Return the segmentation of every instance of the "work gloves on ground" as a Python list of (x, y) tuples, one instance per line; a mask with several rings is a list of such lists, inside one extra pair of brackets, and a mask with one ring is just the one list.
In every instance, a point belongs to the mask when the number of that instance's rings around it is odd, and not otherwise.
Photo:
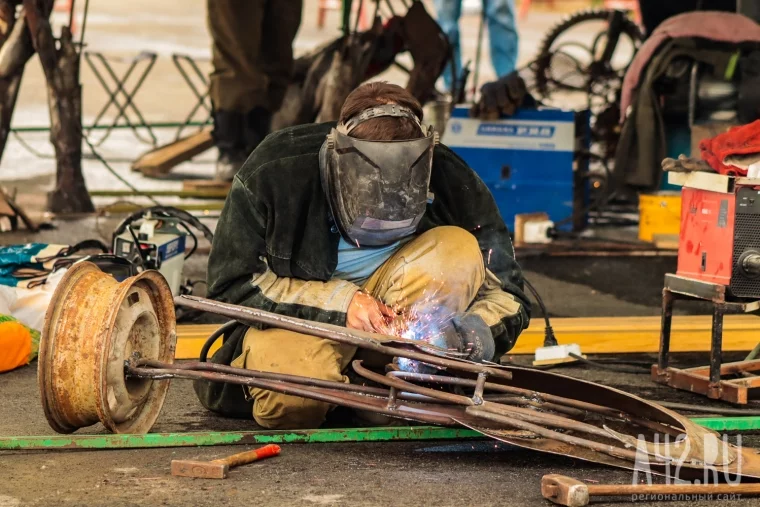
[(535, 101), (528, 91), (525, 82), (516, 71), (506, 75), (495, 81), (484, 84), (481, 88), (481, 96), (479, 101), (473, 105), (470, 111), (470, 116), (486, 120), (495, 120), (502, 116), (512, 116), (518, 108), (524, 105), (528, 106), (535, 105)]
[(461, 313), (454, 316), (447, 327), (442, 331), (445, 342), (445, 347), (449, 349), (467, 353), (466, 360), (478, 362), (487, 361), (492, 361), (495, 354), (495, 343), (490, 328), (479, 315), (470, 313)]

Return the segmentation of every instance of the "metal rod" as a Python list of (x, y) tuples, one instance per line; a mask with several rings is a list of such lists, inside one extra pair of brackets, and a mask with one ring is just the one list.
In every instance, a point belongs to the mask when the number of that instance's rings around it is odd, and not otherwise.
[(125, 449), (146, 448), (265, 444), (270, 443), (326, 443), (394, 441), (483, 439), (483, 435), (475, 431), (467, 429), (432, 426), (397, 426), (391, 427), (306, 430), (292, 431), (240, 431), (218, 432), (167, 433), (96, 435), (13, 436), (0, 438), (0, 450), (66, 450), (89, 449)]
[[(161, 448), (279, 443), (324, 443), (406, 441), (483, 439), (483, 434), (468, 429), (433, 426), (395, 426), (391, 427), (305, 430), (293, 431), (244, 431), (134, 434), (13, 436), (0, 437), (0, 451), (27, 450), (60, 450)], [(760, 429), (760, 417), (730, 417), (726, 418), (695, 418), (691, 420), (701, 426), (718, 431), (755, 431)]]
[[(512, 376), (510, 372), (469, 362), (432, 355), (437, 352), (449, 353), (443, 349), (430, 346), (421, 342), (386, 336), (350, 329), (334, 325), (304, 320), (255, 309), (210, 300), (191, 296), (179, 296), (174, 299), (177, 305), (221, 315), (248, 324), (265, 324), (278, 328), (324, 338), (370, 350), (392, 357), (401, 357), (419, 361), (445, 368), (474, 373), (486, 372), (492, 377), (510, 380)], [(431, 351), (430, 353), (420, 352), (408, 348)]]
[(549, 427), (584, 433), (607, 439), (612, 439), (613, 437), (603, 429), (595, 426), (556, 415), (539, 412), (529, 409), (514, 407), (506, 407), (497, 403), (489, 402), (484, 402), (481, 406), (485, 411)]
[(409, 419), (424, 423), (448, 426), (456, 424), (448, 413), (440, 405), (424, 404), (411, 405), (398, 401), (396, 409), (390, 410), (386, 407), (384, 398), (368, 396), (353, 392), (303, 385), (282, 381), (274, 381), (220, 373), (187, 370), (127, 367), (128, 373), (133, 376), (155, 379), (162, 379), (181, 378), (193, 380), (203, 380), (235, 384), (267, 390), (310, 399), (334, 405), (339, 405), (358, 410), (366, 410), (402, 419)]
[(626, 459), (635, 462), (636, 458), (636, 452), (614, 446), (580, 438), (557, 432), (529, 422), (518, 420), (514, 418), (498, 414), (491, 413), (487, 411), (482, 407), (476, 406), (470, 406), (465, 409), (468, 414), (517, 429), (531, 432), (542, 437), (599, 452), (618, 458)]
[(722, 355), (722, 343), (723, 323), (724, 309), (722, 305), (716, 303), (714, 307), (712, 329), (711, 349), (710, 360), (710, 378), (709, 393), (711, 398), (720, 398), (720, 391)]
[[(581, 401), (510, 386), (489, 382), (484, 385), (486, 390), (512, 394), (526, 398), (534, 402), (538, 406), (538, 402), (545, 403), (544, 408), (556, 411), (563, 412), (559, 407), (563, 407), (573, 410), (578, 410), (624, 420), (658, 432), (673, 435), (678, 435), (684, 433), (684, 429), (675, 428), (664, 424), (640, 418), (613, 408), (605, 407)], [(393, 376), (417, 380), (418, 381), (472, 387), (476, 386), (475, 380), (437, 375), (422, 374), (407, 372), (392, 372)], [(565, 412), (569, 415), (578, 415)]]
[(371, 371), (363, 367), (361, 360), (353, 360), (352, 365), (355, 372), (366, 379), (403, 391), (420, 394), (429, 397), (447, 401), (454, 404), (466, 406), (474, 405), (474, 401), (468, 397), (433, 389), (418, 386), (393, 376), (385, 376)]
[(660, 342), (658, 360), (658, 366), (661, 371), (665, 370), (668, 366), (669, 359), (670, 341), (672, 320), (673, 302), (674, 296), (668, 289), (664, 289), (663, 293)]
[[(220, 364), (204, 362), (188, 362), (169, 364), (153, 360), (141, 359), (136, 362), (135, 366), (128, 366), (125, 371), (129, 375), (133, 374), (142, 378), (150, 377), (159, 378), (169, 370), (201, 371), (221, 373), (240, 377), (278, 381), (282, 381), (300, 385), (326, 388), (353, 392), (385, 398), (391, 394), (387, 389), (319, 379), (294, 375), (239, 368)], [(439, 402), (438, 399), (400, 391), (397, 395), (399, 399), (420, 402)], [(156, 369), (155, 375), (151, 374), (151, 369)]]

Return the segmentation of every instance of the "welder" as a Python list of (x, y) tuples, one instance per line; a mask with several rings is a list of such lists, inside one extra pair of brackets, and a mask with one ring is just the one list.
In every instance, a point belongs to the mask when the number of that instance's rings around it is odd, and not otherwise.
[(269, 132), (272, 116), (281, 106), (287, 87), (291, 80), (293, 61), (293, 42), (301, 22), (302, 0), (207, 0), (208, 27), (212, 40), (212, 71), (209, 82), (209, 95), (213, 106), (214, 140), (219, 152), (216, 173), (218, 179), (230, 181), (247, 157)]
[[(510, 349), (529, 322), (530, 305), (522, 290), (523, 280), (505, 224), (487, 187), (457, 155), (439, 143), (433, 130), (422, 124), (422, 107), (404, 88), (376, 81), (359, 87), (345, 100), (338, 123), (301, 125), (271, 134), (258, 147), (236, 175), (216, 230), (208, 265), (209, 296), (214, 299), (349, 328), (421, 339), (457, 352), (470, 361), (494, 361)], [(237, 342), (224, 342), (236, 351), (228, 357), (234, 366), (349, 383), (348, 367), (358, 350), (354, 347), (281, 329), (249, 329)], [(319, 427), (331, 407), (327, 403), (251, 388), (253, 418), (262, 427), (284, 429)], [(196, 389), (203, 404), (221, 413), (236, 413), (220, 391)]]

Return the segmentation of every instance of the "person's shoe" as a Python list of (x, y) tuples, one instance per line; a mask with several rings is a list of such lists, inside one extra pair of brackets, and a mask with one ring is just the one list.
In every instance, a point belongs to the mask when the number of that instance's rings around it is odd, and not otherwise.
[(219, 148), (219, 156), (216, 165), (216, 179), (223, 181), (232, 181), (239, 170), (247, 159), (247, 155), (244, 150), (236, 149), (231, 149), (231, 150)]

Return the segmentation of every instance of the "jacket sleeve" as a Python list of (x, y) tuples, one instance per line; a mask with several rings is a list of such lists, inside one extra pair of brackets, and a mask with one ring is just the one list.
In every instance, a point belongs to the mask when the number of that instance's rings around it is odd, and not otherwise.
[(468, 312), (477, 313), (489, 325), (496, 343), (496, 358), (505, 353), (513, 347), (519, 335), (529, 324), (531, 307), (530, 302), (524, 293), (522, 271), (515, 258), (515, 253), (508, 230), (501, 216), (491, 193), (484, 183), (465, 162), (445, 146), (438, 146), (435, 155), (442, 162), (435, 171), (437, 184), (433, 187), (434, 199), (430, 211), (437, 225), (456, 225), (472, 233), (478, 241), (486, 270), (486, 278)]
[(219, 220), (209, 256), (207, 279), (210, 298), (222, 301), (300, 318), (345, 326), (347, 308), (359, 287), (347, 281), (333, 280), (325, 282), (317, 281), (306, 281), (295, 278), (277, 276), (268, 266), (265, 236), (267, 219), (266, 211), (261, 203), (256, 202), (251, 192), (237, 176), (234, 181)]

